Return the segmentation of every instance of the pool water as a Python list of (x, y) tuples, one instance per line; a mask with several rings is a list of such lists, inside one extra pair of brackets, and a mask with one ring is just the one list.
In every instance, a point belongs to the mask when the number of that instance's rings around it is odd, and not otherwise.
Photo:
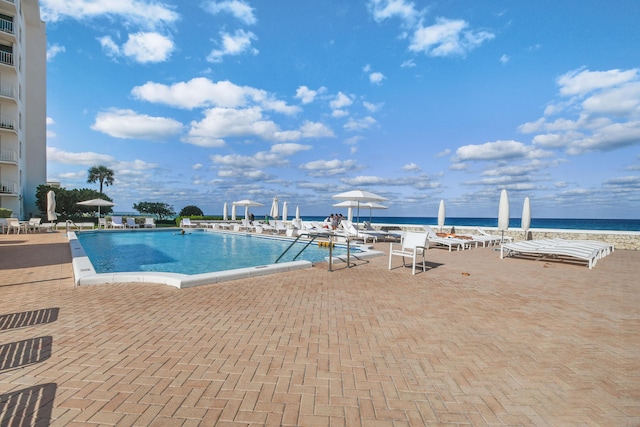
[[(247, 234), (208, 232), (200, 230), (187, 231), (184, 235), (179, 231), (144, 231), (98, 232), (77, 233), (77, 237), (94, 267), (96, 273), (131, 272), (143, 271), (180, 273), (189, 275), (273, 264), (291, 243), (290, 240), (268, 238)], [(295, 259), (316, 262), (323, 261), (329, 254), (329, 247), (318, 246), (318, 242), (313, 242)], [(278, 263), (292, 261), (307, 241), (295, 244)], [(333, 256), (346, 255), (346, 248), (338, 246), (333, 249)]]

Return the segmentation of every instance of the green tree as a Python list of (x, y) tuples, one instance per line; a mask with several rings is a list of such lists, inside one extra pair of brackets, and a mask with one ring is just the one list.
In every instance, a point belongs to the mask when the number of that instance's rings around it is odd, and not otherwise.
[(190, 205), (183, 207), (179, 214), (179, 216), (183, 217), (196, 216), (203, 216), (203, 211), (198, 207), (193, 205)]
[(157, 215), (160, 220), (164, 219), (166, 217), (175, 215), (175, 213), (172, 206), (166, 203), (158, 202), (140, 202), (133, 205), (133, 209), (143, 214)]
[(99, 192), (102, 193), (103, 191), (103, 184), (107, 186), (112, 185), (114, 181), (114, 171), (102, 165), (97, 165), (91, 167), (88, 171), (88, 176), (87, 183), (94, 183), (99, 182)]
[[(56, 212), (63, 217), (67, 218), (71, 216), (80, 215), (87, 213), (96, 213), (97, 207), (78, 205), (77, 203), (81, 201), (89, 200), (97, 198), (102, 198), (106, 200), (112, 201), (109, 197), (92, 189), (85, 188), (68, 190), (64, 188), (56, 188), (46, 185), (39, 185), (36, 190), (36, 205), (43, 216), (46, 212), (47, 204), (47, 196), (48, 191), (53, 190), (56, 196)], [(107, 214), (113, 211), (111, 207), (102, 207), (101, 212)]]

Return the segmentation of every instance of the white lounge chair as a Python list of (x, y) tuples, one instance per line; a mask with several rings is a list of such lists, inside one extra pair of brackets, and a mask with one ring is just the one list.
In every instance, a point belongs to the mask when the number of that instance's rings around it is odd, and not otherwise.
[(456, 247), (456, 250), (463, 250), (466, 248), (471, 248), (471, 246), (474, 242), (470, 240), (465, 239), (461, 239), (453, 237), (439, 237), (436, 233), (430, 226), (426, 225), (424, 228), (428, 235), (429, 242), (436, 245), (445, 246), (449, 248), (449, 252), (451, 252), (453, 247)]
[(26, 233), (27, 231), (26, 224), (22, 223), (20, 223), (19, 219), (15, 218), (6, 218), (8, 230), (7, 229), (7, 234), (11, 233), (11, 231), (15, 231), (16, 234), (19, 234), (23, 229)]
[(144, 228), (155, 228), (156, 226), (154, 218), (148, 217), (146, 217), (145, 220), (144, 224)]
[(8, 226), (7, 222), (5, 218), (0, 218), (0, 233), (3, 234), (4, 234), (7, 229), (8, 232)]
[(182, 218), (180, 222), (180, 227), (183, 228), (196, 228), (196, 224), (191, 223), (191, 222), (190, 218)]
[(111, 219), (111, 228), (124, 228), (125, 226), (124, 224), (121, 216), (112, 216)]
[(126, 220), (126, 227), (129, 228), (139, 228), (139, 227), (138, 223), (137, 225), (134, 218), (127, 217)]
[(529, 241), (523, 241), (501, 244), (501, 260), (506, 256), (523, 255), (535, 256), (539, 259), (549, 259), (547, 258), (561, 259), (565, 257), (575, 259), (586, 261), (589, 269), (593, 268), (597, 262), (601, 257), (602, 248), (597, 248), (587, 245), (583, 245), (576, 241), (571, 241), (561, 242), (549, 240), (533, 240)]
[(482, 229), (478, 227), (477, 230), (479, 234), (485, 236), (493, 238), (496, 242), (496, 244), (499, 242), (504, 242), (504, 241), (508, 242), (512, 242), (513, 241), (513, 237), (509, 236), (493, 235), (486, 232)]
[(27, 225), (29, 231), (33, 232), (40, 231), (41, 219), (42, 218), (30, 218), (30, 219)]
[(394, 243), (390, 243), (389, 262), (389, 270), (392, 270), (392, 260), (393, 256), (401, 256), (403, 260), (403, 268), (405, 265), (405, 258), (412, 258), (412, 274), (415, 275), (416, 264), (419, 256), (422, 256), (422, 261), (423, 273), (426, 269), (425, 262), (426, 262), (425, 253), (429, 246), (428, 233), (410, 232), (406, 232), (402, 241), (400, 248), (394, 249)]
[(368, 239), (370, 239), (373, 243), (377, 241), (377, 236), (371, 235), (364, 231), (357, 230), (351, 221), (347, 220), (342, 220), (340, 224), (341, 229), (335, 230), (334, 233), (336, 236), (343, 237), (347, 239), (363, 240), (366, 245)]
[(102, 217), (98, 219), (98, 229), (102, 228), (103, 229), (109, 228), (106, 220), (106, 218), (102, 218)]

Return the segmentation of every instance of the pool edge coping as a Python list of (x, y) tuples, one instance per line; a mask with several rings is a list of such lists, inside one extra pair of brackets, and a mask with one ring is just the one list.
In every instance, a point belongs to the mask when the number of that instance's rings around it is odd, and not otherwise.
[[(203, 273), (192, 275), (167, 272), (131, 272), (97, 273), (78, 239), (75, 231), (68, 231), (67, 236), (70, 247), (75, 286), (84, 286), (117, 283), (152, 283), (169, 285), (180, 289), (235, 280), (309, 268), (313, 267), (313, 263), (309, 261), (294, 261), (228, 270), (217, 272)], [(383, 256), (384, 252), (367, 249), (365, 244), (361, 249), (365, 250), (356, 256), (351, 254), (352, 259), (363, 259), (375, 256)], [(341, 263), (346, 262), (346, 256), (333, 256), (332, 263)], [(325, 257), (325, 261), (329, 262), (329, 257)], [(260, 236), (268, 239), (271, 236)]]

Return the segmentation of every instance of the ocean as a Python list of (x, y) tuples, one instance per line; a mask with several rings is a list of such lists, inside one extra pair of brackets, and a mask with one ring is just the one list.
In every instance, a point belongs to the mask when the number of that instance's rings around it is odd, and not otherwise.
[[(640, 231), (640, 219), (569, 219), (547, 218), (532, 218), (530, 228), (583, 230), (637, 231)], [(374, 216), (370, 218), (373, 223), (398, 224), (427, 224), (432, 226), (437, 224), (437, 217), (394, 217)], [(445, 227), (460, 226), (497, 227), (497, 218), (463, 218), (447, 217), (445, 221)], [(511, 218), (509, 227), (520, 228), (520, 218)], [(315, 221), (323, 221), (325, 217), (302, 216), (302, 220)], [(360, 221), (369, 221), (369, 216), (360, 216)]]

